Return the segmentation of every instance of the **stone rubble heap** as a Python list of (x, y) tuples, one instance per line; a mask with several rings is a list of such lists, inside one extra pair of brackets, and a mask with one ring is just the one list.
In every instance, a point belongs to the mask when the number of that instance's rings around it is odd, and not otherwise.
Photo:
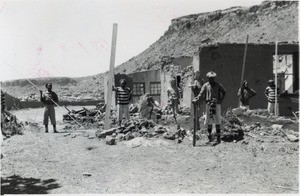
[(120, 126), (115, 127), (107, 130), (101, 130), (103, 129), (97, 130), (95, 134), (97, 138), (101, 139), (105, 139), (106, 143), (107, 144), (111, 145), (116, 144), (116, 141), (127, 141), (133, 139), (137, 137), (152, 138), (162, 138), (172, 140), (178, 140), (178, 143), (181, 143), (183, 139), (187, 136), (187, 133), (185, 129), (178, 127), (175, 131), (173, 128), (157, 124), (152, 120), (140, 119), (136, 118), (125, 122), (125, 123)]

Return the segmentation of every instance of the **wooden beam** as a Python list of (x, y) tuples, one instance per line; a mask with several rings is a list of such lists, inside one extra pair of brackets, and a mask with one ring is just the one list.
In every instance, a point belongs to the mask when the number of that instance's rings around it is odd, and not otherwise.
[(277, 92), (278, 84), (277, 75), (277, 71), (278, 55), (278, 43), (280, 42), (276, 41), (275, 44), (275, 102), (274, 106), (275, 104), (274, 113), (276, 117), (278, 115), (277, 106), (278, 105), (277, 100), (278, 102), (277, 97)]
[(109, 75), (107, 93), (106, 100), (106, 104), (105, 123), (105, 129), (109, 129), (110, 127), (110, 116), (111, 110), (112, 92), (112, 88), (114, 77), (114, 72), (115, 58), (116, 50), (117, 32), (117, 27), (118, 27), (116, 23), (114, 23), (113, 26), (112, 43), (111, 47), (110, 66)]
[[(242, 70), (241, 81), (240, 85), (241, 83), (240, 87), (241, 87), (244, 80), (244, 73), (245, 69), (246, 57), (247, 53), (248, 41), (249, 36), (247, 35), (246, 39), (246, 43), (244, 52), (243, 61)], [(240, 100), (238, 100), (238, 108), (240, 105)]]

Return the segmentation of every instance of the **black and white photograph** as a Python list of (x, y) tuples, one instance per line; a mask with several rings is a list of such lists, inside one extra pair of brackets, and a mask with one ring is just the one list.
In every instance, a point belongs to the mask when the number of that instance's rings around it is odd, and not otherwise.
[(243, 0), (0, 0), (0, 78), (1, 100), (1, 195), (18, 194), (212, 194), (224, 195), (233, 194), (280, 194), (299, 195), (299, 1)]

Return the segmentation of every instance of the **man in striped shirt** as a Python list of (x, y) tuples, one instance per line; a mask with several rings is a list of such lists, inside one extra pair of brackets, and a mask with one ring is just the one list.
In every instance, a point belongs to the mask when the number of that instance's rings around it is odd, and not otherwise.
[[(268, 110), (269, 114), (275, 114), (275, 89), (276, 89), (275, 85), (274, 80), (269, 80), (268, 83), (269, 86), (266, 88), (265, 93), (266, 96), (268, 100)], [(277, 104), (276, 111), (277, 109), (277, 114), (279, 114), (279, 109), (278, 98), (280, 94), (280, 91), (278, 87), (277, 90)]]
[(118, 108), (118, 123), (120, 126), (123, 118), (123, 115), (127, 121), (128, 119), (129, 121), (129, 104), (132, 97), (132, 92), (130, 88), (126, 86), (126, 81), (125, 79), (121, 79), (120, 82), (120, 87), (113, 87), (113, 89), (116, 93)]

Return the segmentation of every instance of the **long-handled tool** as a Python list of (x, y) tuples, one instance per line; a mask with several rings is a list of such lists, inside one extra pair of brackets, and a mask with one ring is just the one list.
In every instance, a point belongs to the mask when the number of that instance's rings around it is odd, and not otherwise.
[(198, 129), (198, 119), (199, 121), (198, 116), (198, 104), (199, 104), (198, 102), (194, 102), (193, 106), (194, 108), (194, 124), (193, 139), (193, 146), (197, 145), (196, 144), (196, 132)]
[[(3, 62), (16, 72), (22, 75), (21, 73), (8, 63), (6, 61), (2, 60)], [(27, 78), (25, 77), (24, 79), (26, 80), (33, 86), (38, 90), (40, 91), (39, 87), (37, 86), (31, 81)], [(78, 125), (83, 127), (84, 126), (77, 121), (72, 116), (68, 114), (70, 117), (71, 118), (75, 121)], [(50, 99), (57, 107), (61, 108), (61, 106), (59, 106), (57, 102), (56, 102), (52, 99), (50, 97)]]
[[(248, 44), (249, 35), (247, 35), (246, 40), (245, 48), (244, 52), (243, 61), (242, 69), (241, 80), (240, 85), (241, 87), (244, 80), (244, 75), (245, 69), (246, 59)], [(238, 107), (240, 107), (240, 100), (238, 100)]]

